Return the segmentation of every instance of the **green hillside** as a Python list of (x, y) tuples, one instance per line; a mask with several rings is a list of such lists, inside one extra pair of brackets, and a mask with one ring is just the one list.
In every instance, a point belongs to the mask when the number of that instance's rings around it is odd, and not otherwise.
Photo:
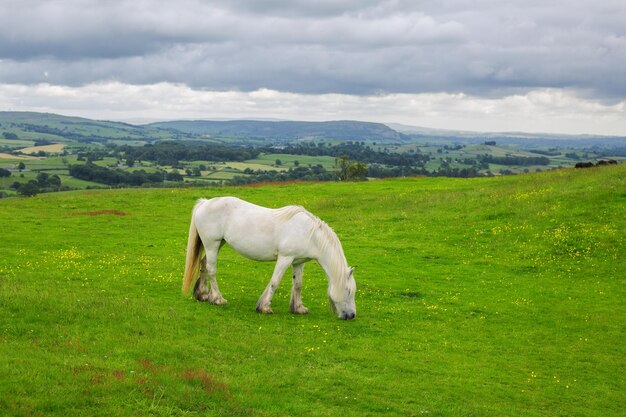
[[(468, 179), (424, 178), (345, 183), (288, 184), (238, 188), (109, 190), (42, 194), (32, 198), (0, 200), (0, 407), (3, 415), (73, 415), (348, 416), (618, 416), (623, 414), (626, 370), (626, 289), (623, 262), (626, 257), (626, 164), (583, 170), (568, 169), (527, 175)], [(305, 267), (303, 298), (311, 313), (299, 317), (289, 313), (290, 278), (287, 274), (273, 301), (274, 315), (257, 315), (254, 305), (269, 279), (273, 264), (248, 261), (225, 247), (220, 255), (218, 279), (228, 305), (220, 307), (200, 303), (180, 293), (190, 211), (197, 198), (232, 194), (266, 206), (301, 204), (330, 224), (341, 238), (348, 261), (357, 268), (357, 319), (349, 322), (337, 320), (328, 307), (326, 278), (314, 262)]]
[(138, 126), (120, 122), (100, 121), (76, 117), (71, 117), (45, 113), (23, 112), (0, 112), (0, 132), (14, 135), (23, 140), (46, 140), (65, 143), (70, 142), (105, 142), (118, 140), (141, 141), (173, 138), (172, 133), (145, 126)]
[(337, 121), (315, 122), (289, 121), (266, 121), (244, 120), (218, 121), (200, 121), (174, 121), (154, 123), (147, 126), (173, 130), (190, 134), (205, 135), (220, 137), (230, 137), (244, 139), (249, 142), (260, 141), (267, 141), (288, 143), (303, 139), (310, 140), (340, 140), (377, 141), (381, 143), (401, 143), (409, 138), (381, 123), (376, 123), (353, 121)]
[(267, 142), (289, 142), (302, 139), (349, 140), (373, 140), (382, 143), (401, 143), (406, 137), (383, 124), (351, 121), (310, 122), (228, 121), (180, 121), (162, 122), (145, 125), (135, 125), (121, 122), (103, 121), (45, 113), (25, 112), (0, 112), (0, 133), (17, 136), (17, 140), (45, 140), (61, 142), (84, 142), (119, 143), (123, 141), (150, 141), (170, 139), (189, 139), (196, 140), (209, 137), (219, 141), (252, 144), (263, 144)]

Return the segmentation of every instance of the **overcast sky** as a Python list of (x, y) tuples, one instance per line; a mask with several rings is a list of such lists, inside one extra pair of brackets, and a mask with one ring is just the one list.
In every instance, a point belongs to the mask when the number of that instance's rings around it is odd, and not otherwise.
[(464, 130), (581, 133), (626, 135), (626, 0), (386, 0), (187, 0), (167, 1), (133, 0), (0, 0), (0, 110), (42, 111), (93, 118), (137, 122), (174, 119), (265, 118), (300, 120), (329, 120), (352, 119)]

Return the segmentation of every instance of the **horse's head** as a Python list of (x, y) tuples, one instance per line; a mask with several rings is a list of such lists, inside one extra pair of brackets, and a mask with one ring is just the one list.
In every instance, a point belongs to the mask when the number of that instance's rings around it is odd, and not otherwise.
[(329, 299), (331, 307), (341, 320), (350, 320), (355, 318), (356, 314), (355, 296), (356, 290), (356, 283), (354, 277), (354, 268), (349, 268), (345, 273), (346, 275), (343, 280), (339, 280), (340, 283), (331, 283), (329, 286)]

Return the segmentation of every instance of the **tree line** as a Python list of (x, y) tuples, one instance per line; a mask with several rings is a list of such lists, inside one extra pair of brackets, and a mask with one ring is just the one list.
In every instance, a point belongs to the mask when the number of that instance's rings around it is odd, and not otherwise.
[(148, 161), (153, 162), (159, 165), (178, 166), (181, 161), (205, 161), (220, 162), (231, 161), (238, 162), (257, 158), (261, 152), (260, 149), (249, 147), (240, 147), (215, 144), (182, 143), (178, 142), (165, 141), (152, 144), (148, 144), (141, 147), (135, 147), (126, 145), (118, 148), (118, 151), (122, 153), (130, 167), (137, 161)]
[(141, 186), (147, 184), (162, 183), (166, 180), (173, 181), (183, 181), (182, 175), (177, 172), (153, 172), (149, 173), (144, 170), (137, 170), (129, 172), (118, 169), (112, 169), (104, 167), (89, 162), (85, 164), (77, 164), (69, 167), (69, 173), (72, 177), (88, 181), (96, 182), (113, 186), (119, 186), (123, 185), (134, 186)]
[[(51, 192), (65, 190), (61, 183), (61, 178), (55, 174), (51, 175), (47, 173), (42, 172), (37, 175), (35, 180), (32, 179), (27, 182), (23, 183), (16, 181), (11, 184), (10, 188), (14, 189), (18, 194), (29, 197), (44, 192)], [(0, 177), (11, 177), (11, 172), (4, 169), (0, 169)]]
[(482, 163), (491, 163), (500, 165), (515, 166), (522, 166), (545, 165), (550, 165), (550, 159), (544, 156), (534, 157), (509, 156), (499, 157), (490, 155), (482, 155), (478, 157)]
[(277, 152), (285, 154), (315, 156), (347, 157), (352, 160), (368, 164), (374, 163), (393, 166), (408, 166), (423, 165), (430, 160), (430, 156), (418, 152), (408, 153), (393, 153), (376, 150), (360, 142), (352, 142), (348, 142), (332, 145), (321, 143), (316, 144), (314, 143), (292, 144), (277, 148), (271, 147), (258, 148), (265, 153), (273, 153)]

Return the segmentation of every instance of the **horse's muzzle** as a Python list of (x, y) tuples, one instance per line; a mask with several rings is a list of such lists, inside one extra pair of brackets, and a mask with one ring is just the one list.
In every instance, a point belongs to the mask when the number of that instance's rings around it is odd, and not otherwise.
[(355, 312), (351, 311), (349, 312), (343, 311), (340, 317), (343, 320), (350, 320), (354, 319), (356, 315)]

